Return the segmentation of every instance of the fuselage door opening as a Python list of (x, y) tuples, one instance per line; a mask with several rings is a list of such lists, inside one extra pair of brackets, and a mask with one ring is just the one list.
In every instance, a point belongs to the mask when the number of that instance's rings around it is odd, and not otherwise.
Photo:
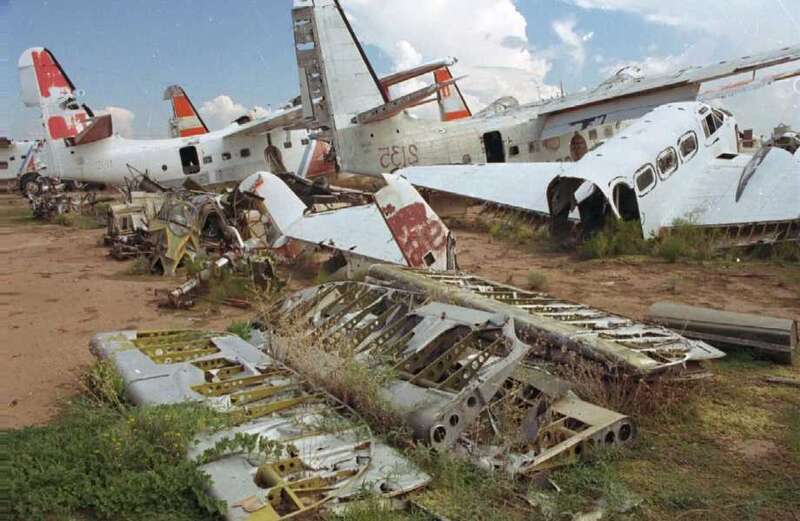
[(182, 168), (185, 175), (191, 175), (199, 173), (201, 169), (197, 148), (194, 146), (187, 146), (180, 149), (179, 150)]
[(488, 132), (483, 135), (483, 139), (487, 163), (506, 163), (506, 158), (505, 147), (501, 133), (498, 131), (491, 131), (493, 132)]

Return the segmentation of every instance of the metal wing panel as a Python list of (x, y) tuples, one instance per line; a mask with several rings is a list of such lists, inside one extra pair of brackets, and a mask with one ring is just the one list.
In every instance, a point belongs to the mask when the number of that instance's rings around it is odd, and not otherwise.
[(395, 264), (406, 265), (405, 259), (376, 204), (370, 204), (304, 216), (285, 231), (287, 237), (314, 245), (322, 245), (365, 257)]
[(225, 139), (242, 135), (254, 135), (261, 134), (276, 129), (288, 127), (294, 125), (302, 120), (302, 107), (296, 107), (284, 110), (277, 112), (269, 117), (257, 119), (242, 125), (237, 129), (225, 135)]
[(605, 82), (593, 90), (558, 99), (543, 105), (540, 114), (545, 115), (570, 110), (632, 96), (638, 96), (656, 91), (687, 87), (722, 78), (800, 60), (800, 46), (796, 46), (722, 62), (711, 65), (684, 69), (675, 73), (666, 75)]
[(505, 163), (501, 164), (429, 166), (407, 168), (397, 172), (414, 185), (419, 187), (544, 214), (548, 214), (547, 188), (552, 180), (569, 172), (572, 166), (564, 163)]

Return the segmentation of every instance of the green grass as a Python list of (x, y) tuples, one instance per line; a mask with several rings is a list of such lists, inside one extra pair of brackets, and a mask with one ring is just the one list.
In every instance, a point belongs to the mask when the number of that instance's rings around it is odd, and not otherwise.
[(631, 255), (645, 255), (653, 253), (653, 241), (645, 240), (641, 234), (641, 224), (637, 221), (625, 221), (613, 220), (607, 224), (603, 230), (597, 232), (578, 247), (578, 256), (583, 259), (600, 259), (612, 257)]
[(151, 273), (149, 260), (145, 256), (140, 256), (135, 259), (128, 265), (124, 271), (124, 274), (134, 276), (148, 275)]
[(220, 505), (206, 494), (207, 477), (198, 469), (198, 464), (187, 460), (185, 454), (197, 433), (221, 427), (226, 422), (219, 414), (198, 405), (182, 405), (136, 408), (129, 406), (121, 396), (121, 382), (112, 369), (102, 362), (83, 379), (85, 392), (68, 403), (58, 419), (45, 427), (30, 427), (5, 433), (10, 451), (10, 471), (5, 474), (10, 492), (12, 513), (15, 518), (27, 520), (74, 519), (105, 520), (220, 520)]
[(252, 323), (249, 321), (239, 321), (233, 323), (229, 325), (226, 331), (238, 336), (244, 340), (249, 341), (252, 335)]

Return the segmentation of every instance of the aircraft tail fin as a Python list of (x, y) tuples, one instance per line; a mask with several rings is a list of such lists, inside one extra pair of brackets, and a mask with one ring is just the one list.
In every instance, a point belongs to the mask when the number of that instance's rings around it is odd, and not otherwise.
[(441, 121), (446, 122), (472, 117), (472, 114), (461, 91), (453, 77), (449, 67), (443, 67), (433, 72), (436, 84), (443, 86), (437, 90), (437, 99), (439, 107)]
[(349, 22), (338, 0), (295, 0), (293, 11), (293, 26), (304, 117), (311, 127), (334, 130), (334, 141), (336, 132), (353, 125), (353, 118), (358, 114), (388, 102), (388, 98)]
[(395, 174), (383, 174), (387, 186), (375, 193), (375, 201), (408, 265), (417, 268), (428, 268), (438, 270), (456, 269), (455, 245), (449, 229), (413, 186), (402, 176)]
[(79, 103), (76, 99), (80, 94), (55, 57), (47, 48), (35, 47), (24, 51), (18, 61), (22, 98), (25, 105), (29, 107), (40, 107), (48, 139), (55, 140), (75, 137), (88, 127), (91, 119), (95, 116), (88, 107)]
[(173, 112), (173, 116), (170, 121), (170, 132), (172, 137), (188, 137), (205, 134), (209, 132), (208, 128), (204, 122), (188, 96), (182, 87), (178, 85), (172, 85), (167, 88), (164, 93), (164, 100), (171, 101)]

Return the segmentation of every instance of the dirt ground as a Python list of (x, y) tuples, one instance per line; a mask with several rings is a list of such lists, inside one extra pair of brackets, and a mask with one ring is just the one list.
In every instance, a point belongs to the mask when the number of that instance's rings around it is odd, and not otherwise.
[[(207, 311), (177, 312), (157, 308), (153, 295), (155, 289), (175, 286), (175, 281), (157, 277), (125, 274), (129, 264), (111, 260), (101, 245), (102, 229), (84, 230), (40, 223), (30, 219), (25, 201), (16, 195), (0, 195), (0, 326), (4, 362), (0, 382), (0, 428), (10, 428), (47, 422), (59, 401), (75, 392), (78, 372), (93, 360), (87, 348), (91, 335), (102, 331), (133, 328), (196, 327), (223, 329), (232, 321), (246, 316), (248, 312), (224, 307), (214, 314)], [(772, 263), (670, 263), (651, 258), (631, 258), (597, 261), (578, 261), (573, 255), (532, 250), (463, 225), (454, 229), (458, 239), (460, 265), (463, 270), (526, 288), (531, 271), (543, 275), (545, 290), (561, 298), (582, 302), (613, 312), (643, 318), (650, 304), (660, 300), (671, 300), (736, 311), (755, 312), (800, 319), (800, 267), (782, 266)]]
[(0, 344), (3, 360), (0, 371), (0, 429), (45, 423), (51, 417), (60, 401), (76, 392), (79, 371), (93, 360), (88, 348), (89, 341), (96, 332), (136, 328), (199, 328), (224, 329), (235, 317), (245, 314), (240, 310), (221, 308), (220, 314), (206, 315), (201, 313), (177, 312), (159, 309), (154, 300), (153, 289), (174, 286), (176, 281), (158, 277), (126, 275), (129, 263), (113, 261), (100, 243), (104, 229), (84, 230), (35, 222), (29, 216), (26, 201), (17, 195), (1, 194), (0, 199)]
[(468, 225), (451, 227), (457, 238), (459, 266), (465, 271), (525, 288), (528, 284), (528, 274), (532, 272), (544, 275), (545, 291), (557, 297), (579, 302), (612, 312), (636, 318), (644, 318), (650, 305), (658, 301), (667, 300), (737, 312), (758, 313), (800, 320), (800, 267), (767, 262), (685, 262), (671, 263), (652, 257), (624, 257), (615, 259), (582, 261), (571, 254), (532, 250), (503, 239), (494, 239)]

